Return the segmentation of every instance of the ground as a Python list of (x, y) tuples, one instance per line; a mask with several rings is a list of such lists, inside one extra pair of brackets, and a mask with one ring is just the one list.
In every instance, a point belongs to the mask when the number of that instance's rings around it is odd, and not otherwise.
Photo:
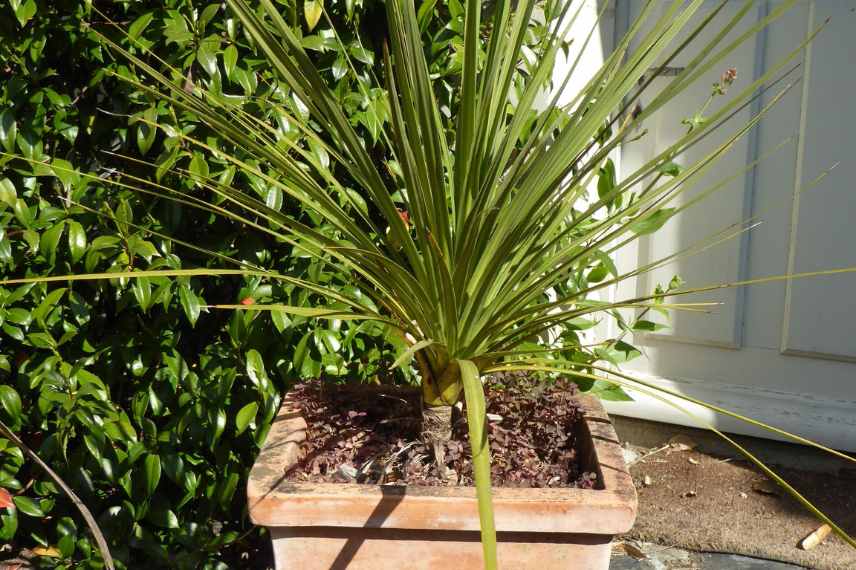
[(622, 552), (617, 548), (611, 561), (610, 570), (795, 570), (803, 567), (785, 563), (731, 554), (711, 553), (698, 553), (686, 550), (649, 543), (635, 543), (645, 558), (635, 558)]
[[(613, 420), (625, 448), (625, 456), (639, 493), (639, 511), (636, 523), (631, 532), (617, 540), (614, 567), (621, 569), (668, 569), (763, 568), (778, 569), (803, 567), (824, 570), (843, 570), (856, 567), (856, 551), (833, 534), (809, 550), (800, 548), (801, 541), (821, 525), (817, 519), (755, 466), (708, 432), (615, 416)], [(856, 534), (856, 497), (852, 492), (856, 479), (853, 464), (805, 447), (751, 438), (739, 438), (741, 442), (852, 535)]]

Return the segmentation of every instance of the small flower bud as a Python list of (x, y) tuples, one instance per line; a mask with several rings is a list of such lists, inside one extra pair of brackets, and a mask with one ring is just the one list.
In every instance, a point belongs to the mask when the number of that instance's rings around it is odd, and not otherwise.
[(721, 77), (720, 82), (723, 86), (728, 86), (732, 84), (736, 80), (737, 76), (737, 69), (732, 67), (728, 69), (723, 73)]

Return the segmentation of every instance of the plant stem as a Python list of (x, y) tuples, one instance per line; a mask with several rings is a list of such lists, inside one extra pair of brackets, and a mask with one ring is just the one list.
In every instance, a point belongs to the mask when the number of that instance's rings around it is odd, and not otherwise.
[(422, 440), (430, 444), (445, 442), (451, 440), (452, 430), (452, 406), (433, 406), (423, 405), (422, 414), (423, 418), (422, 433)]

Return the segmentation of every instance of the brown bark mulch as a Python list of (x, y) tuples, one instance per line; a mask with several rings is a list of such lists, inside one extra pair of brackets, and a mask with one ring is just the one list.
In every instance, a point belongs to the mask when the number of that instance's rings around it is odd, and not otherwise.
[[(420, 439), (421, 418), (419, 392), (388, 386), (335, 386), (321, 382), (310, 382), (296, 387), (289, 397), (302, 408), (308, 429), (302, 464), (287, 475), (290, 480), (320, 482), (354, 482), (370, 484), (449, 485), (472, 485), (472, 467), (465, 412), (455, 409), (452, 438), (438, 450), (443, 456), (440, 462), (436, 461), (435, 449)], [(576, 444), (577, 426), (582, 413), (575, 399), (576, 385), (566, 380), (546, 381), (519, 375), (489, 378), (485, 384), (492, 459), (492, 478), (494, 486), (531, 487), (593, 487), (597, 477), (580, 466)]]

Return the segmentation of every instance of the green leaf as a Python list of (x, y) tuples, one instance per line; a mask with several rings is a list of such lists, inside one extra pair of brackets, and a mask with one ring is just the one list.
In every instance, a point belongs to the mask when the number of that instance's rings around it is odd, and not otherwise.
[(182, 486), (185, 474), (185, 463), (179, 454), (168, 454), (163, 457), (162, 462), (163, 470), (167, 477), (177, 485)]
[(227, 422), (227, 415), (224, 409), (221, 408), (217, 410), (209, 409), (209, 421), (213, 430), (211, 433), (210, 443), (209, 447), (213, 449), (221, 437), (225, 430)]
[(15, 116), (11, 109), (6, 108), (0, 114), (0, 141), (5, 149), (6, 152), (13, 153), (15, 150), (15, 143), (17, 136), (17, 124)]
[(154, 454), (149, 454), (144, 458), (143, 473), (143, 479), (147, 496), (151, 496), (155, 491), (161, 479), (161, 461), (159, 456)]
[(40, 505), (33, 500), (25, 496), (14, 496), (13, 500), (18, 510), (29, 516), (38, 518), (42, 518), (46, 516), (46, 514)]
[(238, 51), (235, 45), (231, 44), (224, 50), (223, 55), (224, 68), (226, 72), (227, 77), (231, 79), (233, 71), (236, 65), (238, 58)]
[(252, 425), (253, 429), (255, 428), (255, 420), (258, 409), (258, 403), (252, 402), (242, 407), (236, 417), (236, 435), (242, 434), (246, 429)]
[(145, 156), (151, 148), (157, 136), (157, 129), (155, 125), (157, 122), (157, 108), (151, 107), (141, 114), (144, 121), (140, 121), (137, 127), (137, 134), (136, 139), (138, 148), (141, 154)]
[(15, 535), (18, 527), (18, 522), (17, 511), (12, 512), (0, 515), (0, 540), (7, 543), (11, 542)]
[(29, 20), (37, 13), (37, 5), (35, 0), (16, 0), (13, 4), (15, 15), (21, 25), (22, 26), (26, 25)]
[(168, 152), (165, 152), (159, 156), (155, 173), (156, 181), (160, 182), (165, 175), (171, 170), (181, 155), (177, 148), (175, 148)]
[(668, 326), (656, 323), (651, 321), (645, 320), (637, 320), (632, 327), (634, 331), (645, 332), (654, 332), (668, 328)]
[[(597, 188), (599, 198), (603, 199), (615, 189), (616, 181), (616, 177), (615, 166), (611, 159), (607, 159), (603, 167), (599, 168)], [(617, 196), (608, 202), (614, 201)]]
[(20, 397), (16, 390), (10, 386), (6, 385), (0, 385), (0, 406), (13, 426), (19, 425), (21, 420), (22, 406), (22, 402)]
[(370, 51), (363, 47), (358, 45), (356, 45), (351, 47), (349, 51), (355, 59), (367, 65), (374, 65), (374, 54)]
[(46, 231), (42, 233), (39, 244), (40, 244), (40, 250), (47, 260), (49, 264), (53, 265), (55, 263), (57, 247), (65, 227), (65, 221), (60, 221)]
[(343, 56), (339, 56), (334, 62), (332, 68), (333, 77), (337, 81), (344, 77), (348, 70), (348, 67), (345, 60)]
[(218, 502), (222, 508), (227, 509), (235, 492), (240, 479), (238, 473), (230, 473), (225, 479), (220, 482), (217, 495)]
[(143, 14), (134, 20), (128, 28), (128, 38), (132, 43), (140, 37), (150, 24), (154, 17), (154, 12), (151, 11)]
[(669, 220), (676, 210), (675, 208), (663, 208), (645, 216), (633, 221), (628, 226), (630, 230), (638, 235), (644, 235), (652, 233), (659, 229)]
[(25, 326), (29, 326), (33, 319), (32, 313), (26, 309), (21, 307), (14, 307), (6, 310), (6, 320), (13, 323)]
[(38, 348), (47, 349), (54, 349), (58, 347), (56, 341), (50, 333), (46, 332), (35, 332), (27, 335), (27, 338), (32, 345)]
[(14, 207), (17, 200), (17, 193), (14, 184), (8, 178), (0, 179), (0, 201), (10, 207)]
[(246, 370), (247, 374), (254, 386), (264, 388), (270, 384), (270, 380), (265, 369), (263, 358), (257, 350), (251, 349), (246, 354)]
[(301, 44), (305, 49), (322, 52), (326, 52), (329, 48), (328, 43), (325, 38), (319, 35), (306, 35), (301, 40)]
[(70, 193), (73, 184), (78, 180), (79, 176), (72, 164), (63, 159), (54, 158), (51, 164), (52, 170), (54, 174), (60, 181), (66, 193)]
[(200, 303), (198, 298), (189, 286), (182, 284), (179, 288), (179, 299), (186, 316), (192, 325), (194, 326), (200, 314)]
[[(325, 328), (321, 328), (315, 330), (316, 344), (320, 351), (323, 345), (323, 349), (322, 352), (326, 351), (328, 353), (337, 353), (342, 346), (337, 334), (333, 331)], [(317, 341), (321, 341), (320, 345)]]
[(29, 229), (33, 222), (33, 216), (28, 206), (24, 200), (19, 197), (15, 202), (13, 209), (16, 219), (25, 227)]
[(220, 41), (218, 37), (214, 36), (209, 36), (200, 42), (197, 52), (197, 60), (209, 76), (213, 76), (218, 73), (217, 58), (217, 54), (219, 51)]
[(166, 44), (175, 43), (182, 47), (194, 39), (194, 34), (187, 29), (187, 21), (180, 14), (176, 13), (165, 21), (165, 26), (164, 31), (166, 39)]
[(606, 267), (601, 263), (594, 267), (589, 273), (587, 277), (590, 283), (598, 283), (602, 281), (607, 277), (608, 271)]
[(625, 391), (619, 386), (613, 383), (597, 380), (587, 392), (603, 400), (612, 401), (632, 401), (631, 397), (627, 395)]
[(672, 177), (678, 176), (682, 170), (681, 166), (674, 162), (670, 161), (657, 166), (657, 172)]
[(61, 535), (57, 542), (57, 546), (60, 552), (62, 558), (70, 558), (74, 554), (75, 550), (75, 544), (76, 536), (68, 535)]
[(138, 278), (140, 279), (135, 279), (131, 286), (133, 293), (143, 312), (147, 312), (152, 303), (152, 292), (151, 281), (147, 278)]
[(472, 449), (472, 458), (478, 505), (485, 568), (497, 569), (497, 547), (491, 487), (490, 447), (488, 438), (485, 397), (478, 369), (471, 361), (459, 360), (461, 378), (464, 388), (470, 445)]
[(594, 353), (598, 358), (616, 365), (629, 361), (641, 356), (641, 352), (636, 348), (626, 342), (618, 341), (612, 347), (606, 348), (595, 348)]
[[(198, 153), (195, 153), (189, 165), (189, 171), (194, 175), (201, 178), (199, 179), (208, 178), (209, 174), (209, 168), (207, 163), (202, 155)], [(200, 180), (202, 183), (204, 180)]]
[(155, 525), (162, 528), (170, 529), (179, 528), (179, 520), (175, 513), (164, 504), (160, 503), (154, 503), (148, 513), (147, 519)]
[(300, 370), (303, 368), (304, 361), (307, 360), (309, 351), (308, 344), (309, 340), (312, 335), (312, 331), (305, 333), (296, 346), (294, 350), (293, 364), (295, 369)]
[(431, 345), (435, 344), (435, 341), (428, 339), (424, 339), (411, 346), (400, 355), (393, 363), (390, 368), (392, 370), (398, 367), (405, 362), (409, 362), (415, 353)]
[(291, 326), (292, 322), (286, 313), (282, 311), (271, 311), (270, 313), (271, 319), (277, 331), (281, 333), (289, 327)]
[(0, 262), (7, 263), (12, 260), (12, 247), (11, 242), (8, 238), (4, 229), (0, 228)]
[[(149, 406), (152, 410), (152, 414), (157, 417), (161, 415), (163, 411), (163, 403), (157, 394), (153, 385), (150, 384), (147, 391)], [(136, 363), (140, 360), (135, 360)]]
[(26, 129), (22, 131), (19, 131), (16, 140), (16, 144), (21, 151), (25, 158), (36, 161), (42, 160), (42, 157), (43, 144), (39, 137), (30, 129)]
[(73, 263), (79, 261), (86, 252), (87, 241), (85, 231), (83, 228), (82, 224), (74, 220), (69, 220), (68, 223), (69, 230), (68, 237), (68, 243), (71, 256)]
[(438, 0), (423, 0), (418, 10), (417, 19), (420, 31), (424, 34), (426, 32), (434, 14), (434, 9)]
[(323, 10), (323, 0), (304, 0), (304, 15), (307, 25), (307, 27), (310, 32), (314, 29), (321, 17)]
[(213, 4), (209, 4), (202, 12), (199, 18), (199, 22), (203, 29), (207, 26), (207, 25), (217, 14), (220, 8), (220, 3), (215, 3)]
[(45, 298), (31, 314), (33, 319), (39, 322), (43, 321), (50, 311), (55, 308), (67, 290), (66, 288), (58, 288), (47, 294)]
[(10, 325), (5, 322), (2, 326), (2, 330), (9, 336), (14, 339), (19, 341), (23, 341), (25, 337), (24, 333), (18, 328)]

